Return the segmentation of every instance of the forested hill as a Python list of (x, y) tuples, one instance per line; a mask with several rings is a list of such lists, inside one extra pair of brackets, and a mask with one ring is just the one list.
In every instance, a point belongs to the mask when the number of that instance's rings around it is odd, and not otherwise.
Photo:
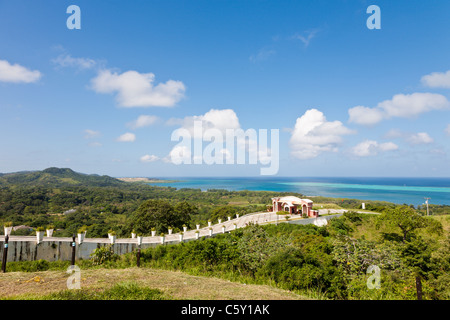
[(117, 179), (107, 176), (102, 176), (94, 174), (90, 175), (86, 174), (78, 173), (68, 168), (59, 168), (51, 167), (53, 168), (48, 168), (42, 171), (31, 171), (12, 173), (0, 173), (0, 186), (49, 186), (53, 187), (76, 186), (90, 186), (97, 187), (120, 186), (124, 185), (125, 183)]

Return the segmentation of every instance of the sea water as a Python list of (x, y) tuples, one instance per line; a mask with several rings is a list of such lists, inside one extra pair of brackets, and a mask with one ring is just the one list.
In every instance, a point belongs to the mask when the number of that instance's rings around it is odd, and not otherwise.
[(429, 204), (445, 204), (450, 205), (450, 178), (358, 178), (334, 177), (330, 178), (322, 177), (274, 177), (266, 178), (260, 177), (250, 178), (246, 177), (220, 178), (222, 177), (212, 178), (179, 177), (181, 178), (169, 178), (177, 181), (165, 183), (152, 183), (152, 185), (169, 186), (177, 188), (193, 188), (205, 191), (209, 189), (223, 189), (233, 191), (249, 190), (256, 191), (298, 192), (308, 197), (321, 196), (339, 198), (386, 201), (401, 204), (421, 205), (425, 203), (425, 198), (429, 198)]

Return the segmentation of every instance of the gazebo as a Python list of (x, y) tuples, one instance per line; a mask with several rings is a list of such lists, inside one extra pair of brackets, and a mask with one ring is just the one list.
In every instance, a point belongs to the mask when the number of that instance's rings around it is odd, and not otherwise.
[(278, 197), (272, 198), (272, 212), (284, 211), (290, 214), (305, 214), (309, 217), (318, 217), (318, 210), (312, 210), (313, 205), (313, 201), (309, 199), (301, 199), (297, 197), (293, 196), (287, 196), (285, 197)]

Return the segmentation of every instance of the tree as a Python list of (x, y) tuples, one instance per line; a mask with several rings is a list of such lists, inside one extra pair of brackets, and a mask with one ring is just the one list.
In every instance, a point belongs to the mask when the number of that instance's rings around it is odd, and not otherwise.
[(211, 220), (224, 219), (225, 219), (229, 216), (234, 217), (236, 213), (236, 209), (234, 207), (228, 206), (224, 206), (222, 207), (216, 208), (212, 211), (211, 216)]
[(408, 206), (400, 206), (402, 207), (397, 207), (379, 215), (379, 222), (383, 222), (390, 226), (395, 228), (399, 228), (402, 234), (402, 240), (403, 242), (407, 241), (412, 233), (417, 229), (422, 228), (427, 226), (427, 220), (421, 216)]
[(176, 228), (182, 228), (183, 224), (189, 225), (190, 219), (190, 215), (193, 211), (193, 207), (185, 203), (182, 203), (174, 207), (167, 200), (147, 200), (139, 206), (139, 207), (134, 213), (131, 219), (131, 228), (135, 230), (136, 232), (144, 234), (149, 234), (152, 228), (156, 229), (157, 233), (167, 232), (169, 226)]
[(256, 225), (251, 225), (244, 229), (242, 237), (237, 241), (237, 247), (240, 254), (240, 260), (246, 269), (253, 275), (259, 268), (263, 266), (267, 259), (273, 256), (282, 250), (284, 250), (290, 246), (290, 239), (284, 235), (274, 236), (270, 236), (263, 227)]
[(179, 203), (174, 206), (174, 212), (176, 217), (176, 221), (173, 221), (173, 226), (177, 226), (185, 224), (188, 225), (191, 220), (191, 216), (192, 214), (196, 214), (198, 213), (198, 209), (196, 206), (189, 203), (185, 201)]

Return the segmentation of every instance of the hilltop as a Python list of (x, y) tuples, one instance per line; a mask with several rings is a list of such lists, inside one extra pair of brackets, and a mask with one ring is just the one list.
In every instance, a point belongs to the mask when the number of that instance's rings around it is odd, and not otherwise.
[(12, 173), (0, 173), (0, 186), (49, 186), (53, 187), (76, 186), (88, 185), (98, 187), (121, 186), (125, 183), (115, 178), (104, 175), (102, 176), (95, 174), (90, 175), (76, 172), (69, 168), (60, 168), (53, 167), (40, 171), (27, 171)]

